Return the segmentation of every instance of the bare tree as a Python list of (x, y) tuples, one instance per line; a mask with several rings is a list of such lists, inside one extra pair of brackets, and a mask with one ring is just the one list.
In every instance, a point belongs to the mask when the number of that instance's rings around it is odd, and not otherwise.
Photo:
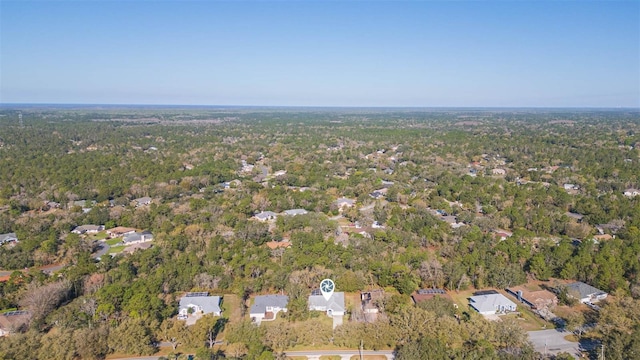
[(19, 303), (21, 307), (28, 309), (31, 315), (31, 319), (32, 323), (39, 323), (44, 320), (45, 317), (59, 305), (68, 298), (72, 284), (67, 280), (60, 281), (40, 286), (36, 283), (32, 283), (27, 286), (27, 289)]

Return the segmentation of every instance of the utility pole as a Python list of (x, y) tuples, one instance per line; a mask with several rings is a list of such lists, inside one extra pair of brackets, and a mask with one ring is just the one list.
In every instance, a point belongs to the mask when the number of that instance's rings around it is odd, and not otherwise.
[(23, 121), (23, 117), (22, 112), (19, 112), (18, 115), (19, 125), (22, 129), (24, 126)]
[(363, 341), (361, 338), (360, 349), (359, 347), (360, 356), (360, 360), (363, 360)]

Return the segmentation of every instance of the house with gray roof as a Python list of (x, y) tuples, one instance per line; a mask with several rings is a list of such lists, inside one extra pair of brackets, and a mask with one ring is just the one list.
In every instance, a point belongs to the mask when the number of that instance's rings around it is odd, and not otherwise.
[(5, 234), (0, 234), (0, 245), (10, 242), (18, 242), (18, 239), (16, 233), (7, 233)]
[(291, 210), (286, 210), (285, 209), (284, 214), (289, 216), (304, 215), (308, 213), (308, 211), (304, 209), (289, 209)]
[(222, 309), (220, 308), (221, 296), (209, 296), (209, 294), (205, 292), (200, 292), (198, 293), (188, 293), (180, 299), (179, 308), (179, 312), (178, 319), (187, 319), (189, 315), (196, 314), (204, 315), (212, 313), (215, 316), (221, 316)]
[(281, 311), (286, 313), (288, 311), (287, 307), (288, 303), (288, 296), (284, 295), (263, 295), (255, 297), (254, 303), (250, 309), (250, 318), (259, 325), (263, 321), (275, 320), (277, 313)]
[(582, 282), (574, 282), (566, 286), (567, 292), (568, 295), (578, 300), (582, 303), (594, 303), (604, 299), (609, 295), (607, 293), (594, 287)]
[(137, 207), (149, 205), (152, 201), (152, 198), (148, 197), (143, 197), (132, 200), (137, 204), (135, 206)]
[(145, 242), (153, 240), (153, 236), (151, 232), (147, 231), (142, 231), (144, 232), (136, 232), (125, 234), (123, 237), (123, 242), (126, 246), (127, 245)]
[(345, 208), (349, 208), (355, 205), (355, 200), (342, 197), (342, 198), (337, 199), (334, 204), (341, 210), (342, 210)]
[(332, 317), (342, 317), (345, 313), (345, 301), (344, 292), (334, 292), (330, 298), (326, 300), (319, 290), (315, 290), (308, 298), (309, 310), (312, 311), (322, 311), (326, 312), (327, 316)]
[(517, 305), (503, 295), (496, 292), (492, 293), (482, 293), (469, 298), (469, 306), (483, 315), (490, 315), (499, 314), (516, 311)]
[(82, 226), (78, 226), (72, 230), (72, 233), (79, 234), (86, 234), (97, 233), (100, 231), (104, 230), (104, 226), (100, 225), (80, 225)]
[(270, 211), (263, 211), (253, 216), (258, 220), (264, 222), (275, 219), (276, 218), (278, 214), (274, 212)]

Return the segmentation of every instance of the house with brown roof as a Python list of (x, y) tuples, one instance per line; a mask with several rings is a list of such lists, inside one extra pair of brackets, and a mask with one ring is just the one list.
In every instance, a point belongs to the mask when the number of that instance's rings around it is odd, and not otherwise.
[(27, 325), (30, 317), (29, 313), (26, 311), (12, 311), (0, 314), (0, 337), (7, 336), (15, 332), (20, 330)]
[(542, 309), (547, 308), (547, 309), (555, 307), (558, 303), (557, 297), (550, 291), (541, 289), (537, 290), (531, 290), (524, 286), (518, 286), (506, 289), (507, 293), (511, 294), (519, 301), (533, 309)]
[(136, 232), (137, 229), (133, 228), (123, 227), (119, 226), (111, 229), (106, 230), (107, 234), (112, 238), (120, 237), (129, 234)]

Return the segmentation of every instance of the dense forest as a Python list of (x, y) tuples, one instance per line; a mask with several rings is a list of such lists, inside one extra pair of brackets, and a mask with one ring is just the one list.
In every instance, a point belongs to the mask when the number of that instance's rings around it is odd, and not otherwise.
[[(613, 294), (591, 318), (581, 319), (585, 336), (606, 346), (608, 359), (623, 359), (632, 351), (640, 352), (640, 197), (627, 194), (629, 189), (640, 189), (640, 112), (621, 110), (502, 110), (171, 108), (104, 108), (2, 107), (0, 119), (0, 234), (15, 233), (20, 242), (0, 246), (0, 268), (11, 273), (0, 285), (0, 310), (29, 310), (30, 321), (9, 337), (0, 338), (0, 358), (99, 359), (116, 354), (155, 354), (161, 342), (174, 344), (172, 356), (187, 348), (199, 358), (273, 359), (295, 346), (359, 348), (396, 350), (396, 359), (541, 359), (549, 356), (535, 352), (515, 319), (489, 323), (476, 313), (442, 302), (414, 305), (409, 296), (419, 288), (441, 288), (450, 291), (491, 288), (502, 289), (532, 281), (579, 280)], [(190, 291), (206, 291), (239, 299), (237, 308), (244, 315), (253, 295), (279, 292), (289, 296), (289, 310), (282, 322), (259, 327), (246, 320), (206, 317), (189, 327), (175, 319), (179, 297)], [(306, 308), (307, 295), (326, 277), (334, 279), (338, 290), (350, 293), (376, 288), (385, 289), (384, 315), (371, 323), (357, 321), (356, 310), (350, 308), (350, 318), (334, 330)], [(154, 234), (153, 247), (135, 252), (94, 257), (100, 241), (70, 231), (83, 224), (144, 229)], [(280, 216), (270, 224), (252, 218), (262, 211), (281, 212), (301, 208), (309, 213), (292, 217)], [(357, 206), (341, 210), (335, 201), (342, 197), (354, 199)], [(136, 206), (132, 201), (143, 196), (154, 199), (150, 206)], [(269, 248), (268, 241), (290, 241), (290, 248)], [(38, 269), (60, 265), (51, 277)], [(385, 198), (377, 199), (371, 194), (383, 188)], [(441, 214), (456, 217), (454, 227)], [(364, 231), (342, 231), (353, 224)], [(233, 303), (225, 302), (226, 311), (232, 312)], [(81, 199), (94, 206), (75, 205)], [(224, 339), (221, 346), (211, 339)]]

